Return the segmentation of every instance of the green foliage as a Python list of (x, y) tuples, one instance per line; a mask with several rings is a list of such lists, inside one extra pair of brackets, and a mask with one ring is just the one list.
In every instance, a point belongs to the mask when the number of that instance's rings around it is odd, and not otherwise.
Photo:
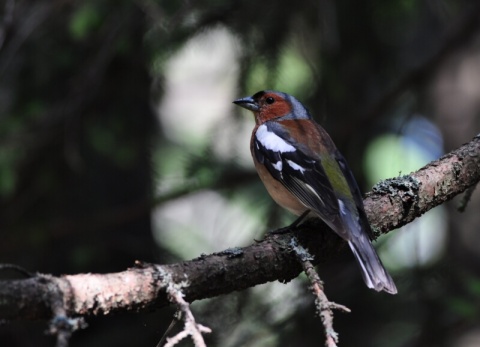
[[(253, 170), (248, 151), (248, 136), (254, 122), (229, 106), (233, 99), (264, 89), (285, 90), (304, 102), (317, 120), (321, 120), (358, 177), (361, 187), (414, 170), (429, 160), (418, 146), (406, 146), (396, 124), (418, 112), (434, 121), (438, 116), (431, 95), (442, 70), (425, 64), (445, 45), (444, 34), (457, 25), (466, 31), (442, 55), (459, 59), (473, 50), (466, 46), (468, 30), (479, 30), (459, 16), (471, 2), (395, 0), (391, 1), (233, 1), (208, 0), (194, 1), (103, 1), (59, 2), (29, 0), (15, 3), (14, 23), (11, 27), (0, 12), (0, 33), (6, 33), (0, 45), (0, 260), (48, 273), (103, 272), (123, 270), (136, 259), (160, 263), (181, 260), (206, 252), (247, 245), (271, 226), (281, 226), (293, 217), (274, 205)], [(450, 231), (452, 260), (443, 255), (420, 268), (395, 266), (400, 294), (391, 299), (365, 289), (351, 259), (339, 257), (320, 269), (330, 298), (352, 308), (352, 314), (335, 316), (335, 327), (340, 334), (341, 346), (406, 346), (447, 346), (479, 322), (478, 252), (464, 258), (465, 246), (458, 232), (479, 226), (469, 218), (452, 214), (447, 224), (457, 228)], [(209, 301), (195, 312), (201, 322), (214, 328), (208, 346), (319, 346), (323, 340), (305, 284), (299, 280), (287, 285), (276, 283)], [(92, 328), (72, 337), (71, 345), (155, 345), (172, 312), (165, 311), (164, 316), (133, 315), (88, 321)], [(233, 56), (211, 83), (220, 88), (209, 90), (204, 66), (179, 71), (181, 86), (167, 83), (169, 62), (191, 41), (212, 48), (204, 64), (214, 61), (215, 47), (222, 43), (205, 34), (217, 30), (226, 32), (232, 41)], [(169, 115), (157, 114), (158, 124), (152, 119), (168, 87), (176, 90), (169, 96), (186, 109), (186, 117), (173, 120), (179, 129), (207, 120), (208, 112), (219, 112), (212, 126), (174, 134), (161, 120)], [(1, 344), (51, 346), (53, 341), (38, 342), (46, 326), (32, 333), (3, 324), (0, 331)], [(451, 91), (466, 98), (476, 84), (475, 74), (463, 73), (471, 78), (467, 88)], [(451, 117), (446, 134), (467, 120)], [(199, 76), (201, 89), (193, 89), (192, 76)], [(192, 48), (190, 59), (200, 61), (199, 53)], [(466, 142), (467, 136), (450, 140), (450, 144)], [(434, 229), (427, 242), (439, 239)], [(468, 110), (462, 101), (457, 109)], [(410, 77), (416, 70), (421, 78)], [(464, 239), (474, 240), (475, 232)], [(362, 167), (365, 156), (365, 179)]]
[(98, 122), (94, 121), (86, 127), (87, 141), (94, 151), (102, 156), (105, 160), (109, 160), (122, 168), (128, 168), (135, 162), (136, 156), (135, 148), (129, 143), (125, 139), (129, 131), (124, 123), (119, 118), (108, 122)]
[(102, 19), (97, 6), (95, 6), (95, 2), (89, 1), (85, 1), (74, 11), (70, 19), (69, 26), (69, 32), (73, 39), (78, 40), (84, 40), (96, 30), (99, 28), (102, 22)]
[(471, 304), (471, 300), (466, 298), (460, 297), (453, 297), (448, 300), (448, 305), (451, 311), (456, 315), (460, 316), (465, 319), (469, 320), (475, 317), (478, 317), (478, 308)]
[(247, 75), (247, 85), (246, 89), (250, 91), (259, 91), (265, 89), (265, 86), (271, 86), (270, 89), (283, 91), (293, 95), (303, 95), (308, 94), (310, 89), (314, 86), (314, 81), (312, 77), (313, 72), (305, 60), (296, 49), (290, 46), (284, 48), (277, 65), (274, 69), (269, 68), (270, 61), (258, 59), (252, 66)]

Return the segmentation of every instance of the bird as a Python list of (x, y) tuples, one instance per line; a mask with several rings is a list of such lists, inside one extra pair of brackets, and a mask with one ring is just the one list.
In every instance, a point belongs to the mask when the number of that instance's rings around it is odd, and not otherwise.
[(255, 167), (261, 180), (274, 201), (281, 206), (299, 217), (294, 223), (295, 225), (307, 218), (318, 217), (330, 228), (348, 243), (360, 268), (363, 279), (368, 288), (393, 294), (397, 294), (397, 289), (392, 278), (384, 267), (371, 242), (372, 232), (364, 208), (362, 196), (357, 183), (345, 159), (328, 134), (313, 118), (305, 106), (294, 97), (286, 93), (270, 90), (264, 90), (247, 97), (237, 99), (232, 103), (253, 112), (256, 123), (251, 136), (250, 147)]

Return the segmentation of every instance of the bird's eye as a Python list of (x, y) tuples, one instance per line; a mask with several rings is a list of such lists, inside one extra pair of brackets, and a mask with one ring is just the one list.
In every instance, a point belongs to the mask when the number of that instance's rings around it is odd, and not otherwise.
[(267, 104), (273, 104), (275, 100), (273, 97), (267, 97), (265, 101), (266, 101)]

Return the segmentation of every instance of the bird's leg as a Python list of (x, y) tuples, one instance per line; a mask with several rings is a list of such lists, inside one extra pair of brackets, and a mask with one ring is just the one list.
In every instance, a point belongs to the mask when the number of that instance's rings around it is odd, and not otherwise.
[(287, 233), (291, 231), (299, 225), (305, 218), (310, 212), (310, 210), (307, 210), (301, 214), (294, 222), (289, 225), (285, 227), (280, 228), (269, 232), (271, 234), (282, 234)]

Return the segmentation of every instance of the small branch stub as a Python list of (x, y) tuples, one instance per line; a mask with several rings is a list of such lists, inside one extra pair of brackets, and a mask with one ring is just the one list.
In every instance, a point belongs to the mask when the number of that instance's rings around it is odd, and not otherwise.
[(316, 298), (315, 303), (317, 314), (321, 319), (324, 329), (326, 338), (325, 341), (325, 346), (330, 347), (336, 347), (338, 342), (338, 335), (333, 328), (333, 308), (345, 312), (351, 312), (350, 309), (345, 306), (329, 301), (324, 292), (323, 283), (311, 262), (313, 260), (313, 256), (309, 254), (308, 250), (299, 245), (297, 239), (293, 237), (290, 244), (300, 263), (311, 284), (310, 289)]
[(168, 338), (164, 347), (172, 347), (176, 345), (181, 341), (190, 335), (194, 343), (195, 347), (207, 347), (202, 334), (207, 333), (212, 333), (211, 329), (200, 324), (196, 323), (193, 313), (191, 312), (189, 303), (184, 299), (184, 295), (181, 288), (188, 287), (188, 282), (184, 281), (179, 283), (175, 283), (169, 274), (164, 274), (163, 280), (166, 287), (167, 296), (169, 301), (177, 305), (179, 311), (184, 322), (184, 329), (176, 335), (174, 337)]

